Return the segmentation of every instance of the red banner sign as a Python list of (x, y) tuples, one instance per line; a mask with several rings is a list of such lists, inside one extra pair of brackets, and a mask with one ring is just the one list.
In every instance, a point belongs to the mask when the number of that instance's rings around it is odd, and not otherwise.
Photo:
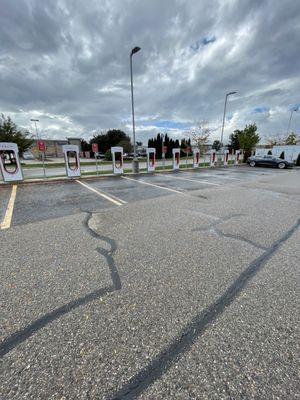
[(92, 150), (94, 153), (98, 153), (98, 143), (92, 143)]
[(44, 152), (45, 152), (46, 148), (46, 145), (44, 141), (39, 140), (38, 143), (38, 147), (39, 151)]

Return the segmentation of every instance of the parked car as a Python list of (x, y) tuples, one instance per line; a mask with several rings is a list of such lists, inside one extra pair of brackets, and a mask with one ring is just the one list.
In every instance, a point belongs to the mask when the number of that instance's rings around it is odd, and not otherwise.
[(30, 151), (25, 151), (23, 154), (23, 159), (26, 160), (33, 160), (35, 159), (33, 155)]
[(271, 167), (276, 167), (282, 169), (292, 167), (294, 166), (294, 164), (285, 160), (278, 158), (275, 157), (271, 155), (266, 155), (264, 156), (254, 156), (250, 157), (247, 159), (247, 163), (252, 167), (258, 166)]
[(96, 153), (94, 154), (96, 154), (96, 158), (99, 159), (105, 159), (105, 155), (102, 153), (98, 153), (100, 152)]

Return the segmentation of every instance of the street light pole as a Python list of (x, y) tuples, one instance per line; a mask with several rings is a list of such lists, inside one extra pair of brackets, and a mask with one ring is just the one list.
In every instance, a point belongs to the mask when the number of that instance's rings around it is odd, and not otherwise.
[(226, 110), (227, 104), (227, 100), (229, 96), (238, 93), (234, 91), (235, 92), (230, 92), (226, 94), (225, 99), (224, 109), (223, 118), (222, 126), (221, 139), (221, 147), (223, 147), (223, 137), (225, 121)]
[(288, 136), (290, 128), (292, 117), (294, 111), (298, 111), (298, 109), (299, 108), (295, 107), (291, 110), (291, 112), (288, 125), (287, 132), (287, 136)]
[(164, 146), (164, 142), (165, 134), (163, 133), (161, 134), (162, 138), (162, 166), (164, 170), (165, 168), (165, 159)]
[(34, 122), (35, 126), (37, 140), (39, 140), (38, 132), (37, 127), (37, 126), (36, 122), (40, 122), (39, 121), (38, 119), (30, 119), (30, 121)]
[[(40, 140), (37, 127), (37, 122), (39, 122), (39, 120), (37, 119), (30, 119), (30, 121), (34, 122), (35, 126), (37, 141), (37, 146), (39, 152), (39, 140)], [(45, 153), (43, 150), (42, 154), (41, 158), (42, 158), (43, 167), (43, 171), (44, 177), (46, 177), (45, 164)]]
[(133, 135), (134, 149), (133, 168), (133, 172), (139, 173), (139, 166), (136, 151), (136, 147), (135, 128), (135, 124), (134, 105), (133, 86), (133, 79), (132, 60), (132, 56), (140, 50), (141, 50), (140, 47), (134, 47), (131, 52), (130, 55), (130, 65), (131, 85), (131, 92), (132, 112), (132, 117)]

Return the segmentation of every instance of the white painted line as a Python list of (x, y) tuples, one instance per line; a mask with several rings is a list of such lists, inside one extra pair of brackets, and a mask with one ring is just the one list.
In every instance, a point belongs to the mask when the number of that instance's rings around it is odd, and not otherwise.
[[(177, 177), (177, 176), (172, 175), (171, 174), (172, 178), (177, 179), (184, 180), (196, 183), (202, 183), (215, 186), (221, 186), (221, 184), (209, 182), (201, 179), (201, 180), (185, 178), (181, 177)], [(161, 174), (158, 176), (169, 177), (168, 175), (167, 175)]]
[(89, 185), (85, 183), (78, 180), (75, 181), (80, 184), (89, 190), (93, 192), (111, 202), (119, 206), (120, 206), (127, 203), (123, 200), (119, 199), (114, 196), (115, 198), (107, 194), (95, 189)]
[(17, 187), (17, 185), (13, 185), (11, 195), (8, 204), (5, 214), (2, 224), (0, 224), (0, 229), (2, 230), (11, 228), (10, 227), (13, 214), (14, 205), (16, 197)]
[(184, 192), (180, 191), (170, 188), (158, 185), (153, 184), (148, 182), (146, 182), (142, 180), (135, 179), (123, 176), (121, 177), (124, 179), (125, 179), (137, 182), (142, 184), (147, 185), (161, 189), (162, 189), (173, 192), (180, 194), (185, 194)]

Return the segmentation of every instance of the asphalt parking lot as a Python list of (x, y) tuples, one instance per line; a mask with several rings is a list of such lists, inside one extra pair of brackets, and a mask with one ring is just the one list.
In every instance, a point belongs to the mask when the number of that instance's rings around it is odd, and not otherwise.
[(16, 185), (12, 208), (12, 186), (0, 186), (0, 223), (1, 263), (1, 355), (0, 398), (10, 399), (293, 399), (298, 397), (299, 333), (299, 294), (300, 188), (299, 170), (280, 170), (241, 166), (236, 167), (94, 179), (56, 183)]

